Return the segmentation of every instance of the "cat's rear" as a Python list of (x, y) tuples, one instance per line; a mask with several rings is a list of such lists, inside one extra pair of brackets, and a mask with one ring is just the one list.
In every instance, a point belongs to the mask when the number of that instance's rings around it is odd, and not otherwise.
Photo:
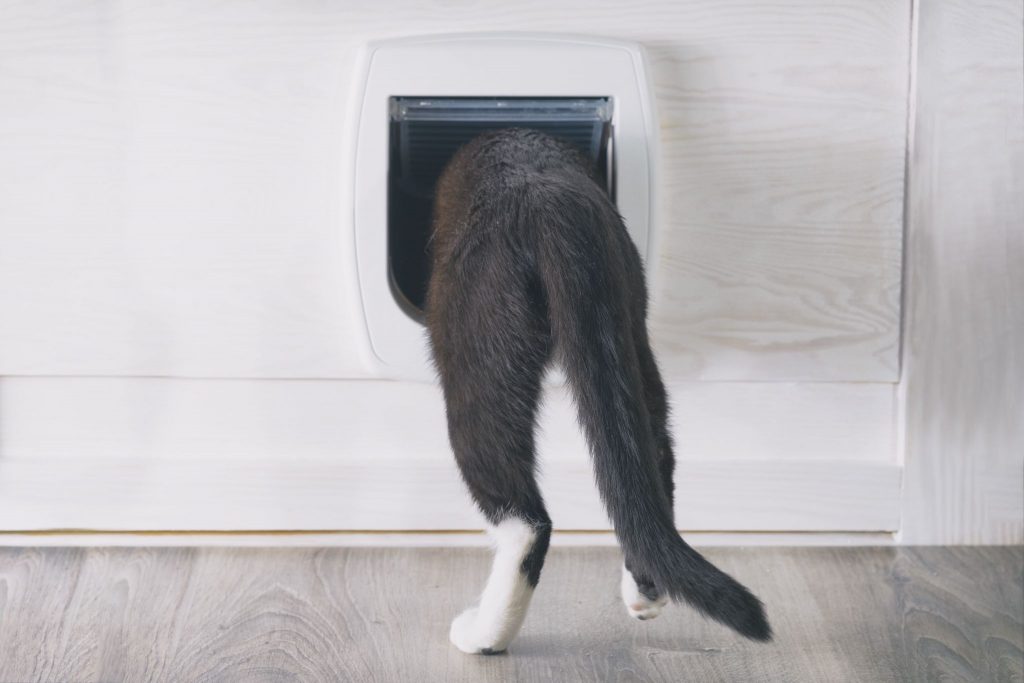
[(534, 430), (543, 374), (551, 359), (562, 364), (579, 411), (579, 419), (591, 448), (598, 487), (626, 558), (621, 591), (630, 614), (638, 618), (656, 617), (667, 596), (686, 602), (751, 639), (768, 640), (771, 633), (760, 602), (740, 584), (713, 566), (681, 539), (673, 524), (673, 457), (665, 390), (649, 344), (646, 327), (647, 294), (640, 257), (615, 208), (581, 156), (571, 147), (534, 130), (508, 129), (478, 137), (458, 152), (439, 180), (435, 210), (432, 271), (427, 302), (427, 320), (434, 358), (444, 389), (451, 443), (464, 480), (491, 526), (497, 545), (494, 567), (479, 604), (454, 620), (450, 639), (465, 652), (502, 652), (521, 626), (546, 553), (551, 526), (535, 477)]

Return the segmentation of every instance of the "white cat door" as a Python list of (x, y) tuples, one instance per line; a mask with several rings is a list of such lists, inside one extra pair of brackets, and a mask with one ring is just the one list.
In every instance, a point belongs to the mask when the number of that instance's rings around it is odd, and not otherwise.
[(423, 296), (429, 271), (429, 227), (434, 181), (455, 149), (482, 131), (514, 126), (538, 129), (574, 144), (589, 158), (616, 203), (645, 261), (651, 261), (655, 125), (642, 52), (637, 45), (599, 39), (529, 34), (468, 34), (402, 39), (369, 44), (364, 51), (353, 97), (354, 135), (351, 204), (344, 212), (355, 240), (354, 255), (367, 335), (367, 362), (379, 377), (428, 380), (433, 377), (422, 319)]

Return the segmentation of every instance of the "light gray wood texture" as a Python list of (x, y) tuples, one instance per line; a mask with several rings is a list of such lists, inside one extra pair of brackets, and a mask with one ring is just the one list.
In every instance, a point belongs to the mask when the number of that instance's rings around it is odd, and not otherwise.
[(661, 124), (661, 251), (654, 288), (654, 338), (670, 376), (685, 379), (896, 380), (910, 0), (785, 0), (768, 3), (746, 0), (535, 0), (211, 3), (199, 0), (158, 3), (95, 0), (65, 3), (0, 2), (0, 355), (0, 374), (145, 375), (228, 377), (366, 377), (357, 344), (361, 319), (351, 285), (350, 236), (340, 234), (348, 95), (356, 51), (367, 40), (419, 33), (501, 30), (576, 32), (640, 41), (649, 51)]
[(906, 467), (902, 539), (911, 543), (1024, 543), (1024, 172), (1024, 5), (1018, 0), (921, 2), (918, 33), (915, 131), (910, 163), (905, 374), (901, 390), (905, 413)]
[(708, 549), (709, 558), (747, 583), (765, 601), (777, 635), (772, 645), (751, 644), (683, 607), (672, 606), (656, 621), (628, 620), (617, 594), (619, 554), (612, 548), (554, 549), (520, 637), (505, 656), (469, 657), (449, 646), (446, 636), (449, 620), (474, 599), (488, 568), (488, 552), (481, 549), (0, 549), (0, 681), (402, 681), (788, 681), (1021, 681), (1024, 676), (1024, 551), (1020, 548)]

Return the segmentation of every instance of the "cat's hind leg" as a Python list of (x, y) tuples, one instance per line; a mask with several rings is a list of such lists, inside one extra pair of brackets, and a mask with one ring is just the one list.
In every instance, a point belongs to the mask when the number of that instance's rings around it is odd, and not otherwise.
[(511, 516), (489, 529), (496, 546), (491, 572), (477, 605), (462, 612), (451, 624), (450, 641), (462, 651), (473, 654), (496, 654), (504, 651), (518, 632), (526, 615), (547, 547), (551, 524), (539, 525)]
[[(522, 626), (549, 544), (551, 523), (535, 478), (534, 429), (543, 373), (549, 354), (549, 334), (543, 312), (530, 298), (528, 287), (497, 283), (490, 287), (477, 277), (475, 289), (454, 293), (448, 304), (458, 304), (460, 316), (473, 317), (475, 323), (439, 328), (444, 338), (437, 346), (440, 373), (445, 395), (451, 445), (462, 476), (473, 499), (486, 518), (495, 549), (491, 572), (477, 605), (460, 614), (451, 625), (450, 641), (466, 653), (492, 654), (504, 651)], [(483, 291), (499, 305), (480, 299)]]
[(533, 436), (533, 416), (520, 415), (507, 397), (501, 400), (492, 396), (456, 411), (454, 421), (462, 423), (452, 437), (459, 467), (474, 499), (486, 517), (495, 549), (491, 572), (477, 605), (463, 612), (452, 624), (449, 638), (460, 649), (469, 653), (491, 654), (504, 651), (518, 632), (526, 615), (534, 589), (537, 584), (549, 543), (551, 524), (534, 477)]
[[(670, 504), (674, 504), (674, 475), (675, 461), (668, 419), (669, 412), (667, 394), (649, 340), (643, 319), (641, 317), (634, 327), (634, 337), (649, 417), (657, 451), (657, 461), (661, 482)], [(668, 596), (648, 578), (631, 572), (627, 566), (623, 564), (620, 591), (629, 616), (641, 620), (657, 618), (668, 601)]]
[(630, 616), (640, 620), (648, 620), (658, 617), (668, 601), (668, 596), (651, 582), (642, 577), (638, 580), (624, 564), (620, 586), (621, 596)]

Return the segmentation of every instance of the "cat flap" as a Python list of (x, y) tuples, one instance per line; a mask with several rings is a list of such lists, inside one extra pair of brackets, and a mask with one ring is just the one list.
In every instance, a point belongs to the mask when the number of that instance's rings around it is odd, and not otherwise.
[(431, 195), (436, 181), (445, 165), (460, 146), (483, 132), (511, 127), (534, 129), (573, 144), (593, 162), (600, 178), (611, 188), (611, 157), (608, 143), (611, 138), (612, 105), (608, 97), (570, 98), (500, 98), (496, 97), (468, 98), (391, 97), (390, 102), (391, 137), (393, 173), (405, 190), (421, 196)]
[(605, 185), (614, 202), (614, 165), (612, 145), (612, 100), (607, 97), (538, 98), (508, 97), (416, 97), (394, 96), (389, 99), (388, 236), (388, 257), (391, 292), (410, 317), (421, 319), (429, 275), (431, 225), (434, 189), (441, 172), (458, 148), (483, 132), (511, 127), (530, 128), (563, 140), (577, 147), (594, 165), (596, 177)]
[(658, 129), (644, 52), (639, 44), (602, 37), (543, 33), (485, 33), (412, 36), (369, 42), (361, 48), (344, 125), (348, 133), (341, 209), (342, 249), (350, 259), (345, 275), (358, 295), (365, 334), (360, 345), (368, 377), (431, 381), (435, 376), (422, 323), (424, 294), (429, 275), (431, 226), (434, 186), (443, 168), (457, 148), (483, 131), (511, 127), (536, 129), (575, 144), (595, 165), (595, 176), (606, 188), (649, 270), (657, 263), (654, 225)]

